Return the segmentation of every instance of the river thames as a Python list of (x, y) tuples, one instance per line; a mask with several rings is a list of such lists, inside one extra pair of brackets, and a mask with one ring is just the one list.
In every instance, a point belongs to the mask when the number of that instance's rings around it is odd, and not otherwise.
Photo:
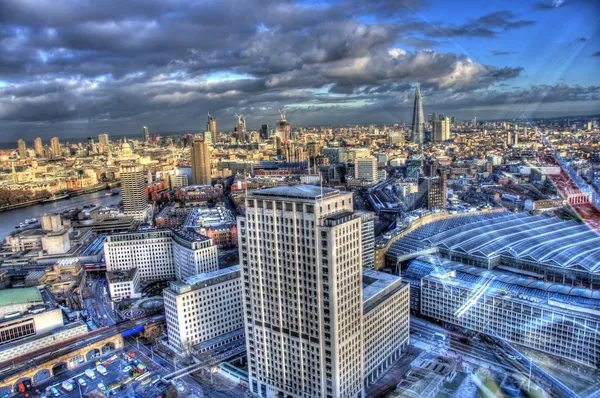
[[(15, 230), (15, 225), (23, 222), (27, 219), (35, 218), (40, 219), (40, 216), (45, 213), (51, 213), (62, 212), (69, 209), (77, 207), (81, 209), (86, 205), (98, 204), (104, 206), (118, 205), (121, 200), (120, 194), (113, 196), (104, 196), (109, 190), (102, 190), (97, 192), (86, 194), (68, 199), (49, 203), (45, 203), (3, 212), (0, 213), (0, 238), (3, 242), (6, 236), (11, 232)], [(112, 189), (120, 193), (120, 189)]]

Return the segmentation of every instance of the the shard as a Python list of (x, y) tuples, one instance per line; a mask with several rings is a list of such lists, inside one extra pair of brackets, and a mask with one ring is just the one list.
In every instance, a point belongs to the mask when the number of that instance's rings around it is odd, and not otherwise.
[(415, 94), (415, 98), (413, 111), (412, 126), (412, 131), (411, 140), (416, 143), (422, 144), (424, 141), (424, 132), (425, 128), (424, 123), (424, 115), (421, 96), (420, 89), (419, 85), (417, 83)]

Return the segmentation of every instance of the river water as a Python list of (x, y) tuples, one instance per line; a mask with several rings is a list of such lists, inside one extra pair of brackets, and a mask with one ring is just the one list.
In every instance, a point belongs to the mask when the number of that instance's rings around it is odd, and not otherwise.
[[(34, 205), (27, 207), (4, 212), (0, 212), (0, 240), (3, 241), (6, 236), (11, 232), (15, 230), (15, 225), (25, 221), (27, 219), (36, 218), (39, 220), (41, 215), (45, 213), (53, 213), (60, 212), (77, 207), (81, 209), (86, 205), (96, 204), (104, 206), (118, 205), (121, 199), (121, 195), (109, 196), (104, 196), (109, 190), (103, 190), (96, 192), (82, 195), (59, 201)], [(118, 187), (112, 190), (121, 192)]]

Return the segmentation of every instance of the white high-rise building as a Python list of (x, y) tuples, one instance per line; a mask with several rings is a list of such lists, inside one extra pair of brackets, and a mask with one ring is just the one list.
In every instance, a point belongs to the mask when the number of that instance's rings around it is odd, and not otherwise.
[(244, 332), (242, 297), (242, 287), (240, 273), (240, 265), (231, 267), (187, 278), (183, 281), (170, 282), (170, 286), (163, 291), (168, 340), (170, 345), (181, 353), (188, 354), (190, 350), (200, 352), (240, 340), (243, 340)]
[[(409, 287), (397, 277), (391, 276), (394, 280), (381, 282), (372, 276), (366, 283), (364, 301), (363, 294), (362, 245), (362, 220), (360, 214), (354, 213), (352, 193), (306, 185), (261, 189), (246, 197), (246, 217), (238, 218), (240, 264), (242, 269), (249, 382), (249, 392), (261, 397), (289, 396), (294, 397), (363, 397), (365, 384), (378, 378), (401, 354), (408, 344)], [(404, 325), (394, 339), (384, 333), (397, 333), (394, 329), (377, 334), (375, 323), (387, 316), (400, 320), (393, 325)]]
[(211, 239), (195, 232), (191, 229), (177, 230), (166, 229), (108, 235), (104, 244), (104, 252), (107, 270), (129, 270), (137, 266), (141, 280), (161, 280), (178, 278), (182, 279), (196, 274), (214, 271), (218, 269), (218, 252)]
[(173, 256), (175, 267), (176, 278), (180, 280), (197, 275), (217, 270), (218, 268), (218, 255), (217, 248), (213, 243), (211, 239), (203, 235), (199, 234), (192, 228), (178, 230), (173, 232)]
[(121, 191), (124, 213), (139, 221), (144, 221), (148, 218), (149, 207), (145, 193), (145, 179), (143, 167), (141, 165), (133, 164), (123, 164), (120, 169)]
[(175, 275), (173, 256), (172, 230), (157, 230), (150, 231), (127, 233), (108, 235), (104, 243), (104, 253), (107, 271), (114, 271), (119, 270), (126, 271), (137, 267), (139, 272), (139, 276), (141, 280), (152, 280), (173, 279)]
[(368, 157), (364, 158), (359, 158), (355, 160), (355, 164), (354, 168), (355, 174), (355, 179), (363, 180), (367, 182), (374, 182), (378, 179), (377, 166), (377, 159), (373, 157)]

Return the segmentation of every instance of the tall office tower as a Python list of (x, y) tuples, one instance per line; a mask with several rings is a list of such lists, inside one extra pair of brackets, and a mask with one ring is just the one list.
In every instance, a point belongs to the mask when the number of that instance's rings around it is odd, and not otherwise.
[(364, 367), (361, 217), (353, 212), (352, 193), (306, 185), (261, 189), (246, 197), (246, 216), (238, 218), (238, 238), (243, 281), (249, 386), (250, 391), (263, 397), (291, 396), (296, 397), (361, 397), (363, 393)]
[(263, 140), (267, 140), (269, 137), (269, 128), (268, 124), (264, 124), (261, 126), (260, 137)]
[(58, 137), (52, 137), (50, 141), (50, 150), (53, 158), (56, 158), (61, 156), (61, 146)]
[(246, 123), (245, 119), (243, 115), (238, 115), (236, 114), (238, 121), (237, 121), (235, 129), (236, 135), (238, 142), (242, 143), (246, 142), (246, 136), (245, 138), (246, 128)]
[(513, 140), (512, 145), (514, 146), (518, 145), (518, 132), (516, 129), (513, 134)]
[(478, 126), (477, 125), (477, 121), (476, 117), (473, 117), (471, 122), (471, 126), (474, 127)]
[(145, 177), (143, 168), (141, 165), (133, 164), (122, 164), (120, 169), (121, 191), (124, 213), (139, 221), (145, 221), (148, 216), (148, 206), (147, 199), (145, 195)]
[(447, 188), (447, 184), (445, 175), (440, 176), (428, 177), (418, 177), (418, 198), (416, 204), (417, 206), (429, 209), (439, 209), (446, 208)]
[(377, 179), (377, 159), (373, 157), (367, 157), (365, 158), (359, 158), (355, 160), (354, 170), (355, 178), (361, 180), (368, 182), (375, 182)]
[(422, 102), (420, 90), (420, 86), (417, 84), (415, 92), (415, 98), (413, 110), (412, 125), (412, 133), (411, 138), (414, 143), (423, 144), (424, 140), (424, 134), (425, 132), (423, 107)]
[(212, 185), (211, 170), (211, 156), (210, 149), (207, 142), (199, 138), (194, 138), (192, 144), (191, 152), (192, 174), (192, 183), (195, 185)]
[(186, 134), (185, 139), (185, 146), (188, 147), (192, 147), (193, 142), (194, 138), (194, 135), (192, 134)]
[(587, 124), (587, 131), (592, 131), (593, 129), (593, 123), (592, 121), (588, 121)]
[(143, 142), (148, 143), (150, 142), (150, 135), (149, 130), (147, 126), (143, 126), (143, 133), (142, 131), (143, 137)]
[(109, 144), (109, 135), (106, 133), (100, 133), (98, 136), (98, 140), (99, 144), (103, 145), (105, 149), (107, 149)]
[(362, 224), (361, 231), (362, 256), (363, 268), (373, 269), (374, 267), (374, 213), (367, 211), (357, 211), (356, 213), (360, 215)]
[(34, 141), (34, 148), (35, 152), (38, 157), (43, 157), (44, 153), (44, 149), (43, 147), (42, 140), (40, 137), (36, 137)]
[(18, 145), (18, 154), (20, 159), (22, 160), (26, 158), (27, 156), (26, 150), (27, 152), (27, 150), (25, 141), (22, 139), (18, 139), (17, 143)]
[(435, 112), (433, 112), (429, 114), (429, 121), (432, 123), (437, 120), (437, 116)]
[(217, 123), (215, 118), (208, 113), (207, 129), (206, 129), (211, 135), (211, 141), (214, 145), (217, 141)]
[(450, 121), (447, 117), (442, 120), (437, 121), (433, 122), (433, 135), (434, 141), (439, 142), (446, 141), (450, 139)]

